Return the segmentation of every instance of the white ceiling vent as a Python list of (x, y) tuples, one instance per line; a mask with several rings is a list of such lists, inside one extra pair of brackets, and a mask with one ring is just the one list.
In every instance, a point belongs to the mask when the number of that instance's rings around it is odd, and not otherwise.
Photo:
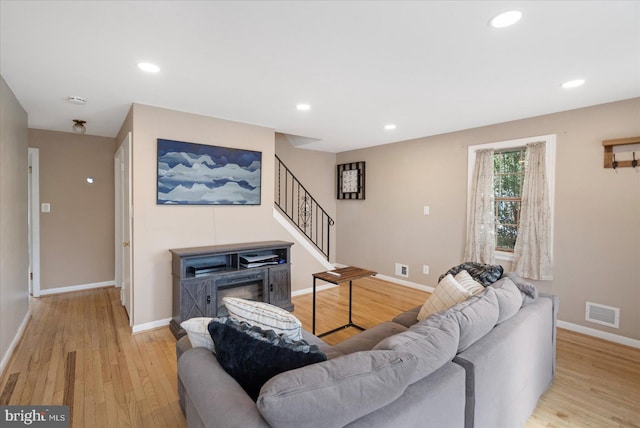
[(590, 302), (586, 302), (585, 319), (588, 321), (615, 328), (619, 328), (620, 309), (618, 308), (608, 306)]

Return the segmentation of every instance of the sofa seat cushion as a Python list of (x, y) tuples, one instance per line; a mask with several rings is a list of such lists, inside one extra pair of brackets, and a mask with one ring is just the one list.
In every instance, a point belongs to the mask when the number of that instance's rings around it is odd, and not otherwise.
[(318, 350), (317, 346), (309, 344), (302, 340), (298, 341), (292, 341), (284, 335), (278, 335), (272, 330), (263, 330), (256, 326), (251, 326), (247, 323), (234, 320), (228, 317), (213, 319), (209, 325), (209, 331), (215, 344), (217, 360), (226, 372), (234, 378), (254, 401), (257, 399), (260, 389), (265, 382), (274, 376), (283, 372), (326, 360), (326, 356)]
[(498, 325), (515, 315), (519, 310), (523, 302), (523, 298), (521, 292), (511, 280), (507, 277), (504, 277), (490, 286), (495, 290), (499, 308), (499, 315), (497, 323)]
[(345, 340), (334, 346), (334, 348), (345, 355), (361, 351), (365, 351), (373, 349), (378, 343), (384, 339), (407, 330), (407, 328), (399, 324), (392, 322), (384, 322), (373, 327), (363, 331)]
[(458, 352), (463, 351), (487, 334), (496, 325), (499, 315), (499, 308), (495, 290), (488, 286), (484, 291), (471, 297), (463, 302), (459, 303), (447, 311), (457, 320), (460, 330), (460, 337), (458, 345)]
[(256, 404), (262, 416), (271, 426), (283, 428), (322, 427), (341, 427), (375, 410), (392, 402), (403, 394), (416, 367), (417, 361), (415, 357), (407, 353), (391, 351), (364, 351), (354, 353), (302, 368), (285, 372), (274, 377), (263, 386)]
[(387, 338), (376, 345), (374, 350), (389, 350), (407, 352), (415, 356), (418, 361), (417, 366), (410, 383), (413, 383), (427, 376), (441, 367), (447, 362), (452, 360), (457, 352), (460, 332), (457, 320), (447, 312), (435, 314), (412, 326), (406, 331)]

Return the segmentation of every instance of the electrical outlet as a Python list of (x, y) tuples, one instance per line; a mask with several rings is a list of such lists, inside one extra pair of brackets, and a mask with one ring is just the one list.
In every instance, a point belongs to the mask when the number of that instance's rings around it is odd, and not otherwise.
[(427, 265), (423, 265), (423, 274), (428, 275), (429, 273), (429, 266)]
[(428, 206), (424, 206), (423, 209), (423, 213), (426, 217), (427, 216), (430, 214), (430, 207)]

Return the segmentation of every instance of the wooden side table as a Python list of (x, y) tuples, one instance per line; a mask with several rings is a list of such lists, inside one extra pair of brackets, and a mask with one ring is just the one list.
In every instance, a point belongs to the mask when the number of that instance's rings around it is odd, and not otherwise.
[(354, 327), (361, 330), (365, 330), (366, 329), (353, 323), (352, 318), (352, 281), (358, 279), (376, 275), (376, 272), (356, 267), (349, 267), (341, 268), (330, 271), (319, 272), (313, 274), (313, 304), (312, 327), (312, 332), (315, 336), (316, 322), (316, 280), (320, 279), (324, 281), (338, 285), (345, 282), (349, 281), (349, 314), (348, 323), (344, 325), (318, 335), (319, 338), (336, 332), (345, 328)]

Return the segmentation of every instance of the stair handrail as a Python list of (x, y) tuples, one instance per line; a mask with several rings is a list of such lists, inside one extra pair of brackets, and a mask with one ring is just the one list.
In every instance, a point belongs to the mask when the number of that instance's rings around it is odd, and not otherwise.
[(277, 182), (275, 204), (278, 208), (307, 238), (329, 261), (330, 255), (330, 227), (336, 223), (327, 212), (308, 191), (300, 181), (282, 161), (276, 154)]

